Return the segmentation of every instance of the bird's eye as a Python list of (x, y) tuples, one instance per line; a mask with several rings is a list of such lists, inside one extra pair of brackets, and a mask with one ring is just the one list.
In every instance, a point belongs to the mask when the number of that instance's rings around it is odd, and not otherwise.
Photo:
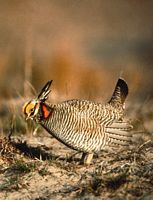
[(31, 115), (35, 114), (34, 113), (34, 109), (33, 107), (30, 111)]

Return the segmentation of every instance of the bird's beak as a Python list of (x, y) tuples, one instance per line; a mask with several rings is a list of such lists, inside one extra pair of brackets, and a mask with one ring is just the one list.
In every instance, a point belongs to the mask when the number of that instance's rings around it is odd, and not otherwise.
[(27, 115), (25, 118), (26, 122), (29, 118)]
[(30, 120), (34, 120), (33, 119), (30, 115), (30, 114), (26, 116), (25, 119), (26, 121), (30, 119)]

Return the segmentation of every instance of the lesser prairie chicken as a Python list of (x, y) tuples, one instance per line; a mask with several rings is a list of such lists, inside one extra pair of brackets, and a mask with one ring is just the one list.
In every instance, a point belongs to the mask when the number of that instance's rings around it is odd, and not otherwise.
[(48, 81), (41, 91), (37, 98), (33, 99), (26, 103), (23, 107), (23, 111), (27, 119), (35, 120), (38, 123), (43, 127), (53, 136), (58, 140), (63, 143), (67, 146), (78, 151), (83, 152), (82, 158), (84, 163), (89, 164), (91, 161), (94, 153), (96, 153), (102, 150), (109, 149), (117, 145), (125, 146), (128, 145), (131, 140), (131, 131), (132, 126), (125, 120), (123, 116), (124, 112), (124, 102), (128, 94), (128, 87), (126, 83), (123, 79), (119, 78), (112, 96), (109, 102), (105, 104), (92, 102), (87, 100), (71, 100), (65, 101), (61, 103), (55, 104), (50, 104), (46, 102), (47, 99), (50, 92), (49, 88), (50, 88), (52, 81)]

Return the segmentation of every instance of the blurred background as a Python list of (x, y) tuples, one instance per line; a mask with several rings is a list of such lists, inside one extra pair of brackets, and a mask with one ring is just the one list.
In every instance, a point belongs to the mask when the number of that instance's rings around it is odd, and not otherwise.
[(120, 75), (126, 79), (129, 85), (131, 93), (131, 97), (136, 97), (144, 99), (148, 96), (153, 97), (153, 11), (153, 1), (129, 1), (119, 0), (115, 1), (111, 0), (107, 1), (99, 0), (29, 0), (25, 1), (15, 0), (0, 0), (0, 92), (0, 98), (2, 99), (22, 96), (30, 93), (29, 88), (34, 88), (38, 91), (47, 80), (53, 79), (53, 95), (59, 99), (76, 98), (101, 99), (109, 96), (112, 91), (117, 80)]
[[(51, 98), (53, 102), (70, 99), (77, 98), (101, 101), (105, 101), (109, 99), (119, 76), (124, 77), (128, 83), (130, 89), (129, 102), (135, 100), (141, 102), (150, 101), (153, 96), (153, 0), (141, 1), (119, 0), (115, 1), (111, 0), (106, 1), (100, 0), (28, 0), (24, 1), (16, 0), (0, 0), (0, 98), (0, 102), (6, 102), (12, 99), (17, 99), (28, 97), (39, 91), (48, 80), (53, 79)], [(3, 107), (1, 103), (1, 111)]]

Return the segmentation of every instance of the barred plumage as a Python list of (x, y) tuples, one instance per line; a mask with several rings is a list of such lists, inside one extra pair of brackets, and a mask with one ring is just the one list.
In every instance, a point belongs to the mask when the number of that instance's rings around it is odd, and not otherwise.
[(27, 103), (25, 105), (23, 109), (24, 112), (27, 117), (33, 119), (38, 123), (39, 123), (51, 134), (62, 143), (71, 148), (79, 151), (84, 153), (83, 156), (84, 162), (88, 163), (92, 160), (93, 153), (99, 152), (101, 150), (106, 148), (110, 148), (115, 145), (128, 145), (131, 140), (131, 135), (130, 131), (132, 127), (128, 122), (124, 121), (123, 117), (124, 111), (124, 102), (126, 97), (128, 93), (128, 88), (126, 83), (123, 79), (119, 79), (118, 81), (111, 99), (108, 103), (104, 104), (91, 102), (86, 100), (71, 100), (60, 103), (55, 105), (49, 104), (45, 102), (47, 98), (49, 93), (49, 88), (52, 82), (48, 82), (38, 96), (38, 98)]

